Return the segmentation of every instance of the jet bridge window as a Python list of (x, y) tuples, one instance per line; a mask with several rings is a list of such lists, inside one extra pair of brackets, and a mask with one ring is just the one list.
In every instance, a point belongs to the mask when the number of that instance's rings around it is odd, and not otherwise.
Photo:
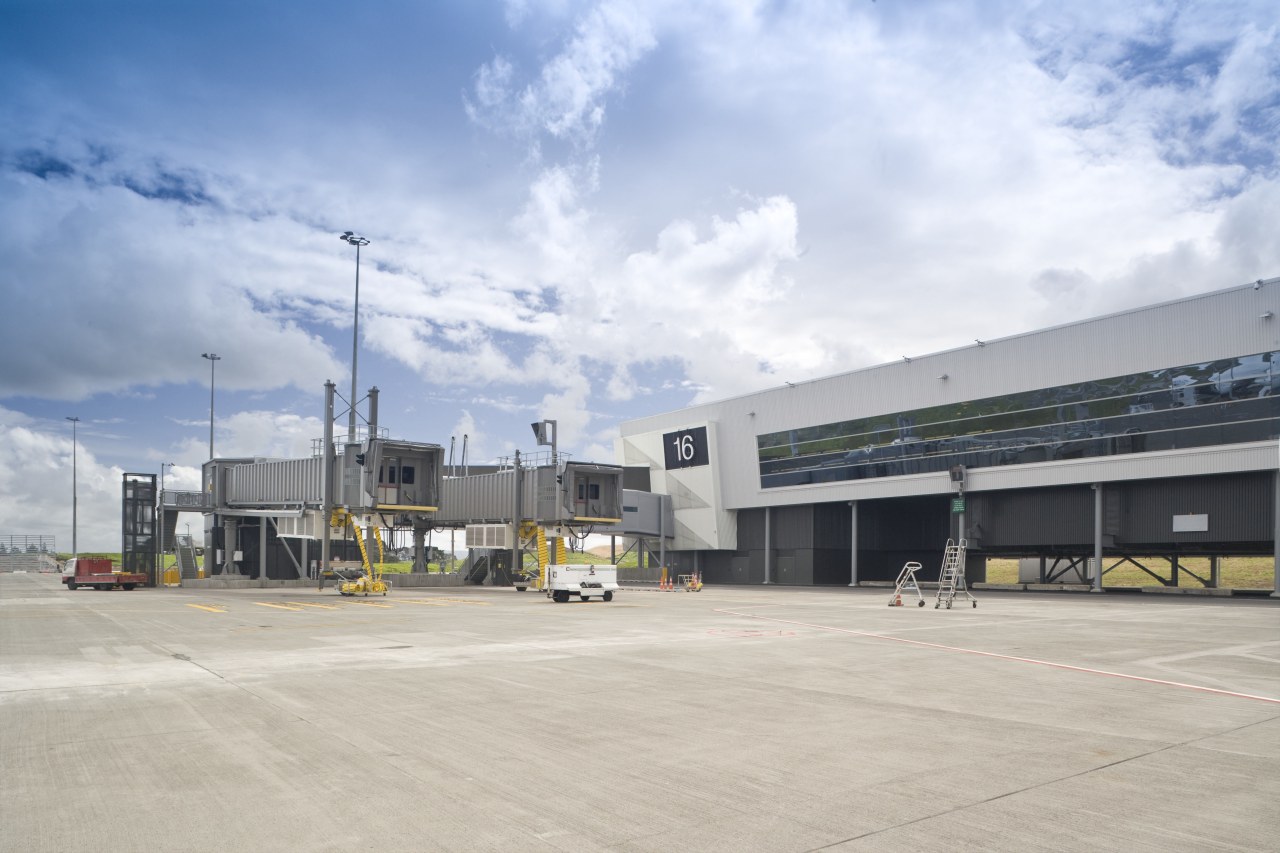
[(415, 478), (415, 471), (414, 466), (406, 465), (401, 467), (401, 483), (404, 485), (413, 485)]

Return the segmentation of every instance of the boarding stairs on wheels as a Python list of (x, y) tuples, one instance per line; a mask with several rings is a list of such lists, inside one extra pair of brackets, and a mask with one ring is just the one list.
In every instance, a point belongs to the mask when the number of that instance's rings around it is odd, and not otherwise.
[(962, 539), (957, 543), (948, 538), (941, 568), (935, 605), (935, 610), (945, 603), (946, 608), (950, 609), (957, 596), (962, 596), (971, 601), (973, 607), (977, 608), (977, 599), (968, 591), (964, 575), (967, 540)]
[(917, 597), (919, 607), (923, 607), (926, 602), (916, 574), (922, 567), (919, 562), (906, 562), (903, 567), (896, 581), (894, 592), (889, 602), (889, 606), (903, 606), (902, 595), (914, 592)]

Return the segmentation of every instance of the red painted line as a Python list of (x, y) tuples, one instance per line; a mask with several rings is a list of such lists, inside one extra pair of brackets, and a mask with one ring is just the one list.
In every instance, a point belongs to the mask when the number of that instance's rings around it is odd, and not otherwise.
[(951, 646), (863, 631), (816, 624), (727, 610), (718, 609), (713, 612), (822, 630), (896, 642), (923, 647), (1045, 666), (1072, 671), (1106, 676), (1203, 692), (1276, 704), (1280, 704), (1280, 699), (1203, 686), (1084, 667), (1055, 662)]

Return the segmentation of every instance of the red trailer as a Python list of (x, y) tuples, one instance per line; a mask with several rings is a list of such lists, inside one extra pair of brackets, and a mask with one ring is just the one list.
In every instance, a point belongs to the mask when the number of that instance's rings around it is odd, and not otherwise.
[(62, 581), (71, 591), (81, 586), (91, 587), (99, 589), (112, 589), (118, 587), (128, 591), (147, 583), (147, 578), (145, 574), (121, 572), (114, 570), (110, 559), (102, 558), (69, 558), (63, 568)]

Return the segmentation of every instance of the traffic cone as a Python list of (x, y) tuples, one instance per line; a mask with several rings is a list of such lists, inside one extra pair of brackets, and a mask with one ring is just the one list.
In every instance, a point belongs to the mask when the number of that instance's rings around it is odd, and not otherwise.
[(900, 594), (896, 594), (895, 597), (894, 606), (902, 606), (902, 602)]

